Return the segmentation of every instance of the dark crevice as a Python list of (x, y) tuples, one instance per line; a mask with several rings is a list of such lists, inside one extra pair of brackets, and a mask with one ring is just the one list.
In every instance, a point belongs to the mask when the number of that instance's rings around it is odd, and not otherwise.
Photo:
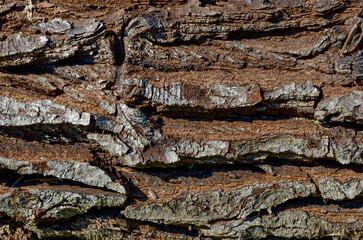
[(335, 201), (337, 200), (324, 199), (320, 197), (309, 196), (311, 197), (303, 198), (291, 199), (273, 208), (272, 209), (273, 214), (276, 216), (281, 212), (288, 210), (293, 210), (297, 208), (304, 207), (314, 206), (323, 207), (333, 212), (339, 212), (343, 210), (344, 209), (357, 209), (362, 208), (362, 197), (357, 198), (350, 200), (343, 200)]
[(123, 39), (122, 37), (124, 32), (124, 29), (123, 29), (121, 37), (117, 36), (117, 34), (113, 31), (106, 31), (105, 36), (105, 37), (109, 37), (112, 38), (112, 42), (111, 49), (113, 53), (116, 65), (120, 67), (123, 63), (125, 59), (125, 51)]
[[(289, 37), (299, 33), (306, 32), (306, 31), (311, 32), (318, 32), (322, 31), (322, 28), (311, 29), (305, 28), (292, 27), (290, 28), (283, 29), (264, 31), (248, 31), (244, 30), (229, 32), (226, 40), (233, 41), (235, 40), (238, 41), (245, 39), (256, 39), (266, 37), (278, 37), (282, 36), (285, 37)], [(334, 24), (330, 24), (330, 26), (331, 27), (338, 25), (335, 22)], [(324, 29), (329, 27), (329, 26), (324, 26)]]
[(91, 193), (93, 189), (97, 189), (114, 194), (118, 193), (109, 189), (93, 186), (87, 185), (83, 183), (67, 179), (63, 179), (52, 176), (45, 176), (40, 174), (36, 174), (22, 175), (17, 173), (16, 171), (3, 168), (0, 168), (1, 177), (0, 180), (0, 184), (3, 186), (10, 187), (15, 189), (25, 187), (29, 187), (42, 185), (45, 187), (49, 187), (66, 186), (70, 188), (65, 191), (71, 191), (73, 186), (76, 191), (76, 187), (89, 190)]
[(87, 213), (77, 215), (67, 219), (62, 219), (51, 222), (43, 221), (37, 223), (38, 228), (41, 229), (51, 228), (57, 231), (69, 230), (73, 229), (75, 225), (74, 226), (73, 222), (80, 221), (82, 226), (85, 228), (87, 227), (90, 221), (88, 220), (93, 219), (103, 219), (122, 218), (121, 211), (124, 209), (121, 207), (105, 207), (100, 209), (96, 207), (90, 209)]
[(208, 109), (201, 107), (195, 107), (189, 106), (185, 107), (177, 106), (167, 106), (159, 105), (152, 101), (142, 96), (137, 96), (126, 100), (127, 105), (133, 108), (136, 108), (140, 110), (149, 117), (160, 115), (171, 118), (202, 121), (238, 121), (244, 121), (251, 122), (254, 120), (275, 120), (297, 118), (297, 117), (304, 118), (308, 120), (314, 120), (314, 113), (300, 112), (296, 109), (292, 108), (279, 108), (278, 106), (287, 102), (282, 101), (280, 102), (270, 102), (266, 101), (249, 106), (234, 108), (226, 108)]
[[(170, 182), (170, 180), (175, 179), (182, 177), (188, 177), (200, 179), (207, 178), (213, 176), (213, 173), (222, 172), (229, 172), (233, 174), (233, 171), (250, 171), (253, 173), (266, 173), (260, 166), (266, 164), (272, 167), (280, 167), (284, 165), (297, 166), (304, 172), (300, 167), (306, 167), (310, 168), (318, 166), (323, 166), (324, 168), (337, 169), (348, 169), (353, 171), (357, 173), (363, 173), (363, 166), (358, 165), (351, 163), (352, 164), (343, 165), (338, 162), (332, 161), (327, 161), (324, 159), (319, 159), (312, 162), (290, 160), (286, 159), (272, 158), (268, 158), (263, 161), (258, 161), (253, 163), (249, 163), (235, 162), (232, 164), (198, 164), (195, 162), (191, 162), (187, 165), (171, 166), (168, 168), (164, 167), (134, 168), (138, 171), (148, 175), (156, 176), (167, 182)], [(233, 178), (233, 175), (230, 176)]]
[(55, 65), (56, 66), (62, 66), (62, 64), (52, 65), (41, 65), (37, 64), (33, 66), (26, 65), (22, 66), (16, 66), (9, 68), (6, 69), (6, 73), (8, 73), (16, 75), (26, 75), (24, 76), (31, 74), (39, 75), (48, 74), (54, 74)]
[[(119, 218), (121, 217), (120, 213), (123, 208), (122, 206), (118, 207), (103, 207), (101, 208), (96, 206), (91, 208), (85, 213), (76, 215), (66, 219), (56, 219), (58, 220), (50, 219), (39, 219), (36, 224), (39, 229), (43, 228), (51, 228), (55, 230), (70, 230), (72, 227), (72, 221), (82, 220), (81, 221), (85, 229), (88, 225), (86, 220), (101, 218), (101, 219), (110, 218)], [(75, 206), (64, 203), (60, 203), (60, 204), (52, 206), (53, 207), (46, 210), (49, 211), (60, 206)], [(43, 212), (36, 217), (41, 218), (47, 212)], [(72, 230), (77, 230), (76, 228)], [(66, 223), (70, 223), (69, 225)]]
[(25, 126), (0, 126), (0, 134), (14, 138), (18, 138), (27, 141), (31, 141), (46, 142), (50, 144), (73, 144), (77, 142), (89, 142), (87, 138), (87, 133), (110, 133), (112, 132), (97, 127), (97, 119), (94, 124), (96, 126), (89, 126), (75, 125), (67, 123), (55, 124), (36, 124)]
[[(336, 127), (340, 126), (345, 128), (347, 129), (351, 129), (357, 131), (363, 131), (363, 126), (362, 124), (358, 124), (354, 122), (351, 123), (347, 122), (337, 123), (339, 122), (331, 122), (327, 121), (328, 125), (331, 127)], [(326, 124), (325, 126), (327, 126)]]
[(207, 178), (213, 176), (213, 173), (222, 172), (231, 172), (232, 175), (234, 171), (249, 171), (258, 173), (265, 172), (253, 164), (242, 164), (236, 163), (232, 165), (199, 165), (181, 166), (173, 168), (158, 168), (136, 169), (140, 172), (142, 172), (148, 175), (156, 176), (162, 179), (167, 182), (173, 179), (176, 179), (182, 177), (188, 177), (200, 179)]
[(344, 164), (344, 165), (336, 161), (327, 161), (323, 159), (316, 159), (316, 161), (317, 163), (325, 168), (340, 169), (348, 169), (357, 173), (363, 173), (363, 165), (360, 165), (352, 163), (348, 164)]
[[(268, 107), (268, 104), (257, 104), (256, 106), (250, 107), (233, 108), (223, 109), (218, 109), (212, 110), (200, 108), (186, 107), (180, 107), (172, 106), (165, 108), (173, 111), (164, 110), (158, 113), (167, 117), (176, 118), (196, 119), (215, 120), (237, 121), (264, 120), (271, 120), (286, 119), (294, 117), (301, 117), (309, 119), (313, 119), (313, 115), (309, 114), (299, 113), (296, 109), (290, 108), (280, 108), (282, 109)], [(278, 102), (273, 104), (279, 104)], [(265, 108), (265, 110), (259, 110)]]
[(226, 0), (200, 0), (201, 6), (201, 7), (205, 7), (209, 5), (215, 6), (217, 5), (217, 1), (218, 3), (223, 2), (229, 2)]
[[(25, 75), (21, 75), (13, 74), (14, 75), (10, 75), (2, 76), (2, 82), (0, 83), (0, 87), (8, 88), (6, 87), (14, 88), (18, 88), (32, 93), (39, 94), (47, 96), (51, 99), (63, 94), (64, 94), (63, 87), (61, 86), (58, 87), (57, 83), (51, 79), (46, 79), (44, 80), (46, 81), (41, 83), (37, 82), (37, 79), (29, 78)], [(21, 79), (17, 79), (18, 75)], [(48, 86), (43, 86), (46, 85)]]
[(35, 74), (39, 75), (49, 73), (47, 74), (52, 74), (54, 70), (55, 66), (70, 66), (87, 65), (94, 64), (95, 60), (92, 56), (88, 56), (83, 53), (79, 52), (78, 51), (75, 55), (69, 58), (60, 60), (50, 65), (45, 60), (46, 58), (43, 52), (37, 56), (36, 56), (39, 60), (36, 61), (31, 63), (18, 66), (10, 66), (4, 67), (4, 69), (7, 73), (16, 74)]
[[(114, 207), (112, 208), (104, 208), (100, 209), (94, 208), (90, 209), (87, 213), (75, 216), (65, 220), (59, 220), (51, 223), (49, 222), (39, 222), (37, 225), (38, 228), (42, 230), (51, 229), (58, 231), (78, 231), (82, 229), (86, 229), (92, 220), (111, 219), (117, 219), (118, 227), (120, 232), (126, 236), (129, 234), (137, 233), (139, 231), (139, 227), (144, 225), (148, 225), (159, 231), (163, 231), (167, 234), (183, 234), (189, 236), (198, 237), (198, 232), (194, 230), (190, 230), (186, 227), (175, 226), (171, 225), (157, 224), (145, 221), (139, 221), (130, 219), (126, 219), (120, 212), (124, 209), (120, 207)], [(105, 230), (104, 228), (101, 230)]]
[[(268, 104), (268, 102), (264, 103), (259, 103), (252, 107), (233, 108), (223, 109), (224, 108), (216, 109), (207, 109), (200, 107), (191, 107), (169, 106), (156, 105), (155, 103), (142, 97), (138, 97), (132, 101), (128, 101), (127, 104), (131, 107), (141, 110), (144, 114), (150, 118), (157, 119), (157, 116), (178, 119), (184, 119), (190, 121), (220, 121), (237, 122), (235, 121), (252, 122), (257, 120), (276, 121), (286, 119), (293, 119), (311, 121), (325, 128), (331, 128), (341, 126), (348, 129), (352, 129), (356, 131), (363, 131), (363, 125), (353, 122), (331, 122), (330, 119), (335, 116), (331, 115), (328, 117), (323, 124), (314, 119), (314, 113), (302, 113), (297, 111), (297, 109), (289, 108), (271, 108)], [(324, 96), (320, 95), (318, 100), (315, 101), (313, 109), (315, 109)], [(258, 110), (266, 107), (266, 109), (262, 111)], [(159, 107), (163, 110), (158, 110)], [(278, 104), (280, 102), (274, 102)]]
[(67, 60), (57, 62), (52, 64), (48, 64), (40, 65), (42, 64), (28, 65), (16, 66), (9, 68), (6, 69), (6, 73), (17, 75), (23, 75), (25, 76), (31, 74), (38, 75), (40, 76), (46, 74), (56, 74), (56, 68), (61, 67), (69, 67), (73, 66), (75, 67), (77, 66), (92, 65), (92, 63), (90, 63), (75, 59), (74, 61), (70, 61), (69, 59), (65, 59)]
[(188, 225), (183, 226), (169, 225), (161, 223), (158, 223), (158, 224), (146, 221), (140, 221), (127, 219), (130, 223), (131, 227), (130, 231), (134, 230), (134, 232), (137, 228), (137, 226), (144, 225), (149, 225), (160, 231), (171, 234), (181, 234), (185, 235), (189, 237), (199, 237), (199, 232)]
[[(269, 163), (270, 159), (279, 159), (282, 161), (294, 162), (296, 164), (306, 164), (311, 166), (316, 164), (316, 160), (308, 158), (304, 156), (300, 156), (293, 152), (287, 153), (278, 153), (259, 151), (259, 152), (247, 154), (238, 157), (234, 159), (228, 159), (224, 156), (203, 157), (199, 158), (183, 156), (178, 162), (170, 166), (191, 166), (195, 165), (208, 166), (208, 165), (215, 166), (236, 165), (245, 165), (250, 166), (254, 164), (261, 163)], [(261, 156), (267, 156), (267, 158), (261, 160)]]
[[(155, 104), (150, 100), (148, 100), (140, 96), (132, 100), (127, 102), (129, 106), (140, 110), (149, 117), (157, 115), (178, 119), (183, 119), (201, 121), (212, 121), (216, 120), (223, 121), (244, 121), (251, 122), (254, 120), (270, 120), (289, 119), (297, 117), (300, 117), (313, 120), (313, 114), (309, 113), (299, 113), (296, 109), (290, 108), (283, 108), (279, 109), (270, 107), (268, 102), (264, 103), (259, 103), (254, 106), (250, 106), (235, 108), (206, 109), (201, 107), (191, 107), (169, 106), (164, 106)], [(163, 109), (158, 111), (158, 107)], [(274, 104), (279, 104), (279, 102), (275, 102)]]

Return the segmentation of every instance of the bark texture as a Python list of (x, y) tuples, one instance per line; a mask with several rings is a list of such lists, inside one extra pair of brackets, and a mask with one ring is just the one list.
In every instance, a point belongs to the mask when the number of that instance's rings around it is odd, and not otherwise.
[(1, 0), (0, 8), (0, 239), (299, 239), (361, 239), (363, 232), (363, 9), (363, 2), (358, 0), (109, 0)]

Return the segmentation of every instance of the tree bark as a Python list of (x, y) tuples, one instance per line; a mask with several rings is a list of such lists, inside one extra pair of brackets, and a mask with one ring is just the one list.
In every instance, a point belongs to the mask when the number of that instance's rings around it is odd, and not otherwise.
[(0, 172), (0, 239), (332, 239), (360, 239), (363, 233), (363, 130), (363, 16), (361, 0), (151, 0), (86, 0), (18, 1), (2, 0), (0, 4)]

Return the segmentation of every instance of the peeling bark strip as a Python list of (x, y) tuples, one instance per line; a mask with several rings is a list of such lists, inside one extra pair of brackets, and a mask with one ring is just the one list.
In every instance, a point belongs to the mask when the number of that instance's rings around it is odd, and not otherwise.
[(0, 36), (0, 239), (216, 239), (346, 239), (359, 240), (363, 234), (363, 130), (363, 9), (362, 0), (177, 0), (124, 1), (114, 0), (62, 0), (46, 1), (22, 0), (14, 1), (2, 0), (0, 4), (1, 31)]

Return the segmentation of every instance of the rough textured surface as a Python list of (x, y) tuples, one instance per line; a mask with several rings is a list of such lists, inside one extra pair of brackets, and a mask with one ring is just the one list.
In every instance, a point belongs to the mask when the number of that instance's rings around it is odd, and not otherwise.
[(88, 0), (0, 0), (0, 239), (234, 239), (361, 239), (363, 234), (362, 198), (363, 194), (363, 96), (362, 91), (363, 69), (363, 5), (361, 0), (152, 0), (148, 1)]
[[(217, 223), (209, 230), (202, 230), (206, 235), (227, 238), (231, 237), (248, 238), (254, 237), (257, 238), (262, 238), (271, 236), (289, 238), (307, 238), (334, 237), (338, 236), (344, 238), (351, 238), (350, 232), (360, 231), (362, 228), (362, 221), (361, 208), (355, 208), (347, 210), (339, 208), (341, 206), (331, 205), (326, 206), (316, 205), (311, 205), (302, 207), (296, 207), (290, 210), (279, 211), (275, 214), (271, 214), (261, 217), (256, 217), (246, 220), (248, 221), (235, 220)], [(320, 212), (325, 212), (327, 216), (321, 216)], [(344, 215), (343, 219), (338, 215)]]

